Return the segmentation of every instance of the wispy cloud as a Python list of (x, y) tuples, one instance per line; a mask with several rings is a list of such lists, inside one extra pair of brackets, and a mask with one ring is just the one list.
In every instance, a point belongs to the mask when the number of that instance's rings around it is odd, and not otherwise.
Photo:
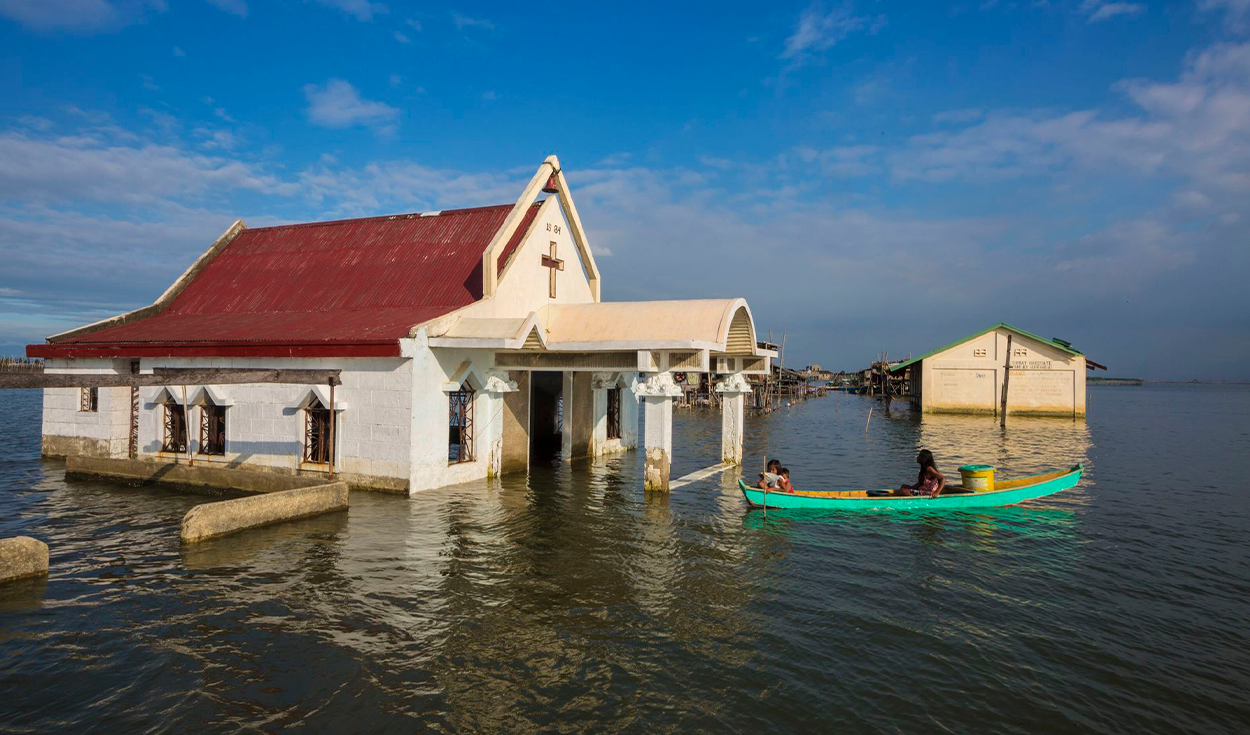
[(951, 123), (965, 123), (974, 121), (980, 119), (985, 112), (979, 108), (965, 108), (949, 110), (934, 114), (932, 117), (933, 122), (938, 124)]
[(375, 15), (387, 14), (390, 10), (385, 4), (373, 2), (369, 0), (314, 0), (319, 4), (338, 9), (350, 16), (362, 21), (371, 21)]
[(411, 39), (407, 35), (402, 32), (397, 30), (393, 32), (393, 36), (395, 40), (401, 43), (406, 44), (411, 43)]
[(241, 18), (247, 17), (248, 13), (248, 8), (246, 0), (208, 0), (208, 2), (223, 11), (237, 16)]
[(368, 127), (381, 134), (393, 133), (397, 127), (400, 111), (382, 102), (365, 100), (349, 82), (339, 79), (330, 79), (323, 85), (308, 84), (303, 89), (309, 103), (307, 113), (309, 120), (315, 124), (331, 128)]
[(1244, 31), (1250, 26), (1250, 0), (1199, 0), (1199, 8), (1205, 11), (1224, 11), (1226, 24), (1231, 30)]
[(494, 30), (497, 26), (492, 21), (485, 19), (466, 16), (452, 11), (451, 16), (453, 25), (459, 30), (463, 30), (469, 28), (479, 28), (487, 30)]
[(780, 58), (799, 63), (813, 55), (824, 52), (851, 34), (868, 26), (870, 20), (866, 17), (854, 15), (849, 5), (840, 5), (827, 11), (819, 2), (802, 12), (791, 35), (785, 41)]
[(1106, 21), (1119, 16), (1132, 16), (1146, 12), (1146, 6), (1140, 3), (1118, 2), (1107, 2), (1107, 0), (1084, 0), (1081, 6), (1081, 11), (1087, 15), (1087, 23), (1093, 23)]
[(32, 30), (41, 31), (64, 31), (87, 34), (111, 31), (142, 21), (148, 14), (162, 12), (167, 8), (165, 0), (0, 0), (0, 14), (13, 20)]

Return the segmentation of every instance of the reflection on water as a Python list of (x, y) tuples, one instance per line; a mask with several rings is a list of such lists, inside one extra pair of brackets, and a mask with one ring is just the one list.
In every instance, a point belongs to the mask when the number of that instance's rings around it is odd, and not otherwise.
[[(894, 484), (915, 476), (914, 451), (930, 447), (947, 473), (967, 462), (990, 462), (1010, 477), (1083, 461), (1091, 468), (1078, 488), (1028, 505), (961, 513), (746, 512), (733, 471), (661, 496), (642, 493), (640, 454), (609, 457), (425, 493), (416, 499), (356, 493), (349, 512), (253, 531), (185, 549), (178, 544), (178, 522), (203, 497), (92, 481), (66, 482), (60, 463), (38, 461), (38, 394), (0, 392), (0, 537), (25, 533), (50, 543), (53, 574), (47, 579), (0, 587), (0, 724), (15, 731), (274, 730), (299, 724), (316, 731), (567, 732), (744, 731), (1241, 732), (1247, 719), (1250, 569), (1240, 455), (1215, 437), (1247, 439), (1250, 391), (1146, 388), (1099, 394), (1089, 423), (1039, 419), (1010, 420), (1005, 431), (990, 419), (877, 412), (864, 432), (870, 400), (840, 395), (748, 420), (746, 478), (769, 456), (781, 456), (800, 488), (859, 488)], [(705, 467), (719, 457), (719, 414), (691, 412), (675, 420), (675, 475)]]

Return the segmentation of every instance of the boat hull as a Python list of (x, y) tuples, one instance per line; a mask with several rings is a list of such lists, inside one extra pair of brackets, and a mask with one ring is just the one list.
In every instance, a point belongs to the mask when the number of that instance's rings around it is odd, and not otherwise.
[(1071, 468), (1000, 483), (998, 489), (988, 492), (944, 494), (936, 498), (909, 496), (869, 496), (863, 491), (836, 493), (818, 493), (812, 492), (784, 493), (749, 487), (740, 479), (739, 486), (751, 508), (784, 509), (894, 510), (957, 510), (1011, 505), (1039, 498), (1069, 489), (1076, 485), (1083, 473), (1083, 465), (1079, 464)]

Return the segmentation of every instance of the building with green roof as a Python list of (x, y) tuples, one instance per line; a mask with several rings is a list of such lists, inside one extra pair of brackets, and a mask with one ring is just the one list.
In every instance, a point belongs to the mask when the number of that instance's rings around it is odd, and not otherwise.
[(1049, 339), (1004, 323), (998, 323), (978, 332), (911, 359), (889, 366), (891, 372), (907, 371), (911, 394), (925, 413), (967, 413), (997, 415), (1001, 409), (1004, 380), (1007, 384), (1007, 413), (1014, 415), (1084, 417), (1086, 404), (1086, 370), (1102, 366), (1090, 361), (1067, 341), (1054, 338)]

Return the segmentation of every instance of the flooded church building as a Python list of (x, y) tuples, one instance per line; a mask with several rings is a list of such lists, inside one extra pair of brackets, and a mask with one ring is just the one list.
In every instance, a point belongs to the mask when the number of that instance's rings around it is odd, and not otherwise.
[[(42, 450), (46, 456), (91, 457), (141, 464), (336, 477), (356, 488), (406, 493), (528, 469), (530, 463), (558, 456), (564, 461), (645, 447), (647, 488), (668, 488), (675, 371), (716, 373), (724, 400), (722, 460), (741, 463), (743, 410), (748, 375), (767, 373), (774, 353), (758, 346), (751, 311), (744, 299), (634, 302), (601, 302), (601, 276), (558, 161), (553, 155), (544, 161), (514, 204), (258, 228), (237, 221), (150, 306), (53, 336), (26, 351), (45, 360), (45, 373), (150, 377), (129, 386), (105, 380), (80, 387), (49, 387), (44, 392)], [(241, 383), (240, 374), (325, 371), (329, 381), (300, 383), (288, 377)], [(161, 385), (149, 378), (163, 371), (198, 377)]]

